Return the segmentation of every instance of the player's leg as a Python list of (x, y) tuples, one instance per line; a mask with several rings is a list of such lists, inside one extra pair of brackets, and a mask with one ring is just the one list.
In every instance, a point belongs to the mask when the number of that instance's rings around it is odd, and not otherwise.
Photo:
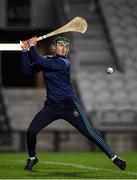
[(74, 111), (72, 113), (68, 113), (65, 119), (75, 127), (85, 136), (90, 140), (92, 140), (102, 151), (106, 153), (106, 154), (120, 169), (124, 170), (126, 166), (126, 163), (118, 158), (112, 150), (104, 139), (101, 135), (101, 134), (94, 130), (89, 122), (89, 121), (84, 110), (83, 109), (78, 100), (74, 99)]
[(36, 156), (36, 140), (37, 142), (36, 138), (38, 133), (45, 127), (56, 119), (56, 112), (53, 112), (53, 110), (47, 106), (46, 105), (46, 109), (45, 107), (39, 112), (38, 112), (32, 121), (28, 129), (27, 134), (27, 141), (28, 153), (29, 157), (26, 164), (25, 169), (26, 170), (32, 170), (32, 168), (38, 161), (37, 157)]

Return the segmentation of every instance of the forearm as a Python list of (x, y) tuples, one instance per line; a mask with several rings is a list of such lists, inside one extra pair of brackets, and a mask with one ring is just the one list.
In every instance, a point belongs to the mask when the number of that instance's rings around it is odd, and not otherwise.
[(31, 66), (29, 62), (29, 54), (27, 53), (30, 53), (26, 51), (22, 51), (21, 56), (21, 68), (22, 74), (32, 74), (32, 70)]
[(42, 67), (41, 66), (36, 64), (35, 62), (31, 62), (30, 59), (31, 59), (30, 52), (22, 52), (21, 59), (21, 69), (23, 74), (33, 74), (41, 71), (42, 69)]
[(53, 60), (49, 60), (48, 58), (45, 58), (39, 55), (35, 47), (36, 46), (31, 46), (30, 49), (31, 56), (34, 61), (36, 64), (41, 66), (47, 68), (54, 70), (60, 70), (65, 68), (65, 66), (64, 62), (60, 61), (58, 61), (58, 63)]
[(42, 65), (43, 63), (46, 64), (44, 61), (45, 59), (41, 56), (39, 55), (37, 51), (35, 46), (31, 46), (30, 49), (31, 56), (34, 62), (39, 65)]

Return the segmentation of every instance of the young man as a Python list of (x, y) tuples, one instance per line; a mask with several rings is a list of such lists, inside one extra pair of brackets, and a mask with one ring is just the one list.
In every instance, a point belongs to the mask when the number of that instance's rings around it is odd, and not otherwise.
[[(40, 71), (43, 71), (44, 80), (47, 88), (47, 100), (45, 100), (44, 106), (36, 115), (32, 121), (28, 129), (27, 134), (27, 141), (28, 153), (29, 157), (25, 166), (25, 170), (32, 170), (32, 167), (38, 162), (38, 158), (36, 156), (36, 137), (39, 132), (49, 124), (58, 119), (63, 119), (70, 123), (76, 128), (86, 137), (93, 142), (111, 159), (113, 163), (117, 165), (121, 170), (125, 170), (126, 166), (126, 162), (118, 158), (105, 141), (101, 135), (92, 128), (86, 115), (79, 101), (76, 97), (76, 95), (71, 84), (70, 77), (70, 62), (67, 57), (71, 46), (70, 40), (64, 37), (57, 36), (53, 41), (51, 47), (52, 51), (52, 55), (48, 55), (43, 57), (39, 55), (35, 47), (37, 42), (35, 37), (32, 38), (26, 41), (21, 41), (22, 52), (22, 56), (21, 60), (22, 68), (23, 73), (27, 74), (36, 73)], [(30, 57), (34, 62), (30, 64)]]

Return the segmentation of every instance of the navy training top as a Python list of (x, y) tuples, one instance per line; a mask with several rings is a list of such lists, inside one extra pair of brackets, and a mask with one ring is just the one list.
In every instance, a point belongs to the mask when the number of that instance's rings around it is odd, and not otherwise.
[[(73, 88), (71, 84), (70, 75), (70, 62), (68, 58), (64, 57), (56, 56), (58, 57), (50, 56), (51, 55), (43, 56), (45, 57), (39, 55), (34, 45), (31, 48), (30, 46), (30, 51), (22, 51), (21, 60), (21, 65), (22, 73), (25, 74), (31, 74), (36, 73), (40, 71), (43, 71), (44, 81), (47, 88), (47, 100), (49, 100), (56, 103), (59, 103), (68, 99), (75, 97), (75, 93)], [(33, 63), (30, 62), (30, 59), (34, 60), (33, 61)]]

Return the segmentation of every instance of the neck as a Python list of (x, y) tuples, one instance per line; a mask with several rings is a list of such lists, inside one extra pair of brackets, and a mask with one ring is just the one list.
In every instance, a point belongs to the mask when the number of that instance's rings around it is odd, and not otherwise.
[(67, 56), (59, 55), (54, 55), (54, 57), (58, 57), (67, 58)]

